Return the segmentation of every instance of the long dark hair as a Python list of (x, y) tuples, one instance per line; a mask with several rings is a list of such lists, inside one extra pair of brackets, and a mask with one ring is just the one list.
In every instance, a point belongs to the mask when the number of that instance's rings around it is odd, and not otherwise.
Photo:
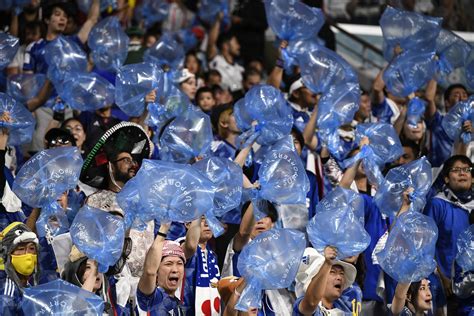
[(410, 302), (417, 311), (419, 307), (417, 302), (417, 298), (419, 294), (419, 290), (421, 286), (421, 281), (417, 281), (419, 282), (415, 282), (411, 283), (409, 288), (407, 292), (407, 297), (409, 300), (407, 299), (405, 304), (406, 306), (408, 302)]

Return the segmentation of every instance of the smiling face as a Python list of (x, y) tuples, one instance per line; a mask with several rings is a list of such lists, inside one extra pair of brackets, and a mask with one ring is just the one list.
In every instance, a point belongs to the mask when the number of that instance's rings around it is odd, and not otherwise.
[(160, 264), (157, 275), (157, 285), (162, 288), (163, 288), (166, 293), (170, 295), (174, 295), (174, 293), (180, 285), (181, 285), (184, 273), (184, 263), (182, 259), (176, 256), (168, 256), (163, 258)]
[(422, 122), (421, 121), (416, 125), (418, 126), (414, 127), (408, 125), (408, 121), (405, 121), (403, 128), (403, 133), (406, 138), (413, 141), (418, 142), (423, 138), (424, 131), (424, 127)]
[(336, 300), (341, 297), (343, 289), (346, 279), (345, 273), (343, 267), (339, 265), (332, 266), (327, 280), (325, 292), (325, 296), (328, 301), (332, 302)]

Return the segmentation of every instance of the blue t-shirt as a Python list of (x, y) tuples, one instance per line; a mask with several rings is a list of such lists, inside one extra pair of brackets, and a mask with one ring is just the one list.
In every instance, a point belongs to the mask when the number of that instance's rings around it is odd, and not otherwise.
[(391, 119), (394, 113), (393, 112), (388, 103), (386, 98), (385, 97), (383, 101), (381, 104), (372, 107), (372, 115), (376, 117), (379, 122), (387, 123), (391, 124)]
[(349, 304), (347, 307), (352, 310), (356, 310), (356, 315), (362, 315), (362, 291), (359, 285), (355, 282), (351, 285), (351, 286), (343, 291), (342, 296), (342, 302)]
[(179, 301), (176, 297), (172, 297), (165, 293), (162, 288), (156, 288), (152, 294), (148, 295), (143, 294), (138, 288), (137, 291), (137, 296), (136, 296), (139, 307), (144, 311), (148, 312), (148, 316), (160, 316), (167, 315), (184, 316), (184, 312), (181, 310)]
[(24, 315), (22, 310), (20, 306), (22, 298), (22, 294), (20, 290), (16, 284), (8, 277), (5, 271), (0, 270), (0, 315), (10, 316), (11, 315)]
[(425, 209), (425, 214), (433, 218), (438, 228), (438, 239), (436, 243), (436, 258), (439, 266), (442, 272), (446, 277), (451, 278), (451, 269), (456, 253), (456, 243), (458, 235), (463, 231), (469, 227), (469, 212), (456, 205), (440, 198), (435, 197), (429, 201)]
[(431, 139), (430, 150), (428, 154), (428, 159), (433, 167), (439, 167), (451, 156), (451, 152), (454, 144), (454, 141), (450, 139), (444, 130), (442, 126), (442, 122), (444, 117), (437, 111), (432, 119), (426, 121), (427, 128), (431, 131)]
[[(345, 301), (343, 297), (340, 298), (333, 302), (333, 309), (338, 309), (345, 313), (343, 315), (348, 316), (357, 315), (357, 312), (356, 307), (352, 309), (347, 306), (352, 306), (350, 302)], [(303, 315), (299, 310), (299, 306), (304, 297), (299, 297), (295, 302), (293, 306), (293, 311), (292, 315), (295, 316), (303, 316)], [(327, 315), (321, 310), (322, 309), (318, 306), (316, 310), (313, 314), (313, 315), (318, 316), (322, 316)]]
[(316, 211), (316, 207), (319, 202), (319, 188), (316, 176), (312, 171), (306, 170), (306, 173), (308, 177), (310, 185), (310, 189), (307, 194), (306, 198), (308, 206), (308, 214), (310, 220), (313, 216), (314, 216)]

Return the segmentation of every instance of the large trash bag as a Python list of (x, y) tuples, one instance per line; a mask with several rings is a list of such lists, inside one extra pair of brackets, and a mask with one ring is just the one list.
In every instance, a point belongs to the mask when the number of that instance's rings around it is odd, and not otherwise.
[(117, 17), (113, 16), (104, 19), (94, 26), (89, 35), (88, 40), (88, 45), (91, 50), (92, 59), (96, 67), (100, 69), (115, 72), (122, 66), (128, 54), (129, 38), (123, 30)]
[(418, 212), (413, 211), (409, 211), (399, 216), (392, 229), (389, 235), (386, 243), (384, 249), (376, 253), (377, 259), (383, 271), (399, 282), (405, 283), (416, 282), (429, 276), (434, 270), (436, 266), (436, 262), (434, 258), (436, 242), (438, 237), (438, 229), (433, 219)]
[(446, 76), (450, 74), (453, 70), (457, 68), (464, 67), (467, 58), (472, 48), (471, 48), (470, 44), (460, 37), (453, 32), (442, 28), (436, 40), (436, 53), (438, 57), (438, 71), (440, 74), (440, 76)]
[[(418, 51), (421, 49), (425, 49), (434, 50), (435, 46), (435, 42), (441, 29), (442, 18), (426, 16), (418, 13), (401, 10), (388, 6), (385, 10), (380, 20), (380, 24), (385, 42), (388, 47), (394, 47), (398, 44), (404, 51), (409, 50)], [(389, 57), (388, 61), (391, 60), (390, 56), (386, 56)]]
[(127, 182), (117, 195), (117, 202), (122, 210), (124, 211), (124, 224), (126, 229), (133, 227), (139, 230), (143, 230), (147, 228), (146, 223), (147, 223), (155, 219), (155, 215), (153, 212), (149, 212), (145, 209), (141, 203), (141, 199), (139, 189), (139, 187), (143, 185), (141, 182), (140, 178), (135, 176)]
[(172, 69), (177, 69), (184, 60), (185, 54), (183, 46), (175, 40), (172, 34), (166, 33), (161, 36), (161, 38), (156, 43), (145, 52), (144, 57), (144, 61), (148, 62), (153, 63), (161, 67), (166, 66)]
[(162, 22), (168, 15), (170, 3), (166, 0), (144, 0), (141, 5), (138, 9), (137, 14), (138, 15), (142, 16), (145, 23), (145, 27), (147, 28), (153, 25), (157, 22)]
[(297, 39), (289, 42), (286, 49), (282, 50), (282, 54), (284, 62), (284, 67), (285, 71), (291, 73), (291, 67), (299, 65), (299, 61), (303, 56), (309, 52), (320, 49), (321, 46), (324, 46), (324, 41), (317, 36), (313, 36), (313, 37), (305, 39)]
[(47, 283), (32, 287), (28, 287), (24, 289), (23, 297), (21, 301), (21, 305), (24, 315), (83, 315), (85, 316), (102, 315), (104, 311), (104, 302), (102, 298), (91, 292), (80, 288), (72, 284), (61, 279), (57, 279)]
[(120, 68), (117, 74), (115, 84), (115, 101), (116, 103), (124, 113), (130, 116), (139, 116), (143, 113), (145, 106), (145, 96), (154, 89), (157, 89), (157, 99), (160, 95), (160, 89), (163, 83), (163, 71), (151, 63), (138, 63), (126, 65)]
[(240, 205), (242, 196), (243, 178), (242, 168), (231, 160), (219, 157), (211, 157), (198, 161), (192, 166), (212, 182), (215, 188), (214, 203), (214, 207), (206, 213), (206, 219), (215, 237), (224, 232), (222, 225), (219, 224), (216, 217), (222, 217), (224, 214)]
[(9, 132), (8, 144), (13, 146), (28, 143), (31, 141), (36, 121), (30, 111), (25, 106), (8, 95), (0, 92), (0, 116), (2, 119), (0, 122), (0, 128), (6, 128)]
[[(141, 218), (153, 218), (157, 219), (161, 222), (175, 221), (180, 222), (189, 222), (200, 217), (208, 210), (213, 208), (214, 202), (214, 193), (215, 189), (210, 181), (189, 165), (175, 163), (163, 161), (145, 159), (140, 169), (135, 177), (136, 181), (135, 183), (138, 188), (141, 203), (143, 207), (143, 213), (137, 215)], [(123, 188), (127, 188), (128, 184)]]
[(198, 40), (196, 36), (192, 31), (192, 29), (188, 28), (190, 29), (182, 29), (176, 32), (174, 35), (177, 41), (182, 44), (185, 51), (187, 52), (191, 50), (195, 49), (198, 44)]
[(306, 246), (306, 240), (303, 233), (295, 230), (287, 229), (271, 229), (260, 234), (247, 245), (243, 249), (238, 260), (237, 267), (241, 274), (245, 279), (247, 283), (236, 305), (236, 310), (248, 311), (249, 308), (260, 308), (263, 294), (262, 290), (273, 289), (280, 289), (289, 287), (295, 279), (298, 268)]
[(434, 58), (434, 52), (420, 51), (405, 51), (396, 57), (388, 66), (385, 70), (383, 75), (383, 79), (389, 92), (399, 97), (405, 97), (423, 87), (429, 80), (433, 78), (436, 68), (436, 61)]
[(56, 200), (61, 194), (70, 189), (75, 188), (78, 182), (83, 162), (80, 151), (77, 147), (60, 147), (40, 151), (36, 154), (25, 163), (19, 171), (13, 183), (12, 190), (22, 201), (32, 207), (42, 207), (47, 205)]
[(360, 207), (364, 205), (357, 199), (343, 191), (336, 191), (323, 199), (318, 205), (315, 216), (309, 222), (307, 229), (308, 238), (315, 249), (322, 253), (324, 252), (324, 248), (328, 246), (336, 247), (338, 251), (338, 260), (359, 254), (367, 248), (370, 242), (370, 237), (366, 231), (363, 222), (361, 222), (361, 212)]
[(20, 102), (25, 103), (30, 99), (36, 96), (45, 83), (46, 77), (44, 74), (31, 74), (23, 73), (9, 76), (7, 80), (7, 94), (13, 97)]
[(49, 235), (54, 237), (69, 231), (69, 224), (68, 217), (65, 210), (59, 205), (57, 201), (53, 201), (52, 203), (42, 208), (39, 216), (36, 222), (36, 233), (38, 237), (45, 237)]
[(269, 85), (255, 85), (245, 95), (244, 101), (237, 102), (234, 106), (234, 114), (237, 125), (243, 133), (239, 138), (241, 143), (245, 144), (243, 147), (249, 143), (248, 139), (256, 139), (256, 142), (261, 145), (270, 145), (290, 134), (293, 123), (293, 118), (290, 107), (279, 90)]
[(71, 107), (76, 110), (93, 112), (98, 109), (114, 104), (115, 96), (115, 88), (111, 83), (101, 76), (94, 73), (74, 73), (67, 79), (64, 82), (63, 88), (60, 93), (61, 98)]
[(259, 196), (264, 199), (271, 201), (278, 204), (306, 204), (306, 195), (310, 188), (308, 179), (305, 168), (301, 159), (295, 150), (289, 150), (285, 148), (273, 148), (267, 154), (258, 172), (260, 185)]
[(2, 32), (0, 32), (0, 70), (3, 70), (13, 59), (19, 47), (19, 40), (18, 38), (6, 33)]
[(172, 120), (164, 129), (161, 134), (159, 141), (160, 147), (160, 160), (184, 163), (189, 163), (198, 157), (206, 157), (210, 152), (210, 147), (213, 140), (212, 128), (209, 116), (199, 110), (191, 109)]
[(321, 212), (328, 209), (334, 209), (343, 208), (349, 205), (356, 217), (363, 226), (365, 222), (364, 207), (364, 201), (362, 196), (352, 190), (343, 188), (339, 186), (326, 194), (324, 199), (321, 200), (316, 207), (316, 213)]
[(61, 91), (64, 80), (68, 78), (71, 73), (85, 72), (87, 69), (87, 55), (79, 45), (79, 44), (74, 41), (70, 38), (62, 36), (58, 36), (57, 38), (46, 45), (44, 51), (45, 56), (49, 56), (46, 60), (49, 66), (47, 77), (51, 80), (58, 91)]
[(409, 194), (411, 204), (410, 209), (416, 211), (421, 211), (426, 202), (426, 195), (430, 189), (432, 182), (432, 178), (431, 165), (425, 156), (414, 161), (392, 169), (387, 173), (381, 186), (378, 186), (374, 201), (383, 215), (393, 218), (396, 216), (402, 206), (403, 200), (403, 193), (410, 187), (415, 190)]
[(324, 15), (321, 9), (312, 7), (310, 7), (302, 2), (293, 0), (270, 0), (264, 2), (267, 19), (269, 25), (273, 31), (280, 39), (288, 41), (299, 39), (306, 40), (318, 34), (325, 21)]
[(92, 0), (76, 0), (77, 5), (79, 10), (85, 14), (88, 14), (89, 11), (92, 3)]
[(322, 47), (300, 56), (299, 61), (299, 65), (301, 69), (301, 74), (304, 85), (314, 93), (325, 93), (329, 90), (331, 86), (342, 83), (349, 83), (358, 84), (358, 77), (356, 73), (349, 64), (349, 63), (335, 52), (324, 47)]
[(458, 102), (444, 117), (442, 121), (442, 126), (444, 130), (451, 140), (455, 141), (461, 138), (464, 144), (469, 144), (472, 139), (471, 133), (463, 132), (462, 126), (465, 121), (471, 121), (474, 127), (474, 97), (471, 96), (468, 100)]
[(457, 264), (465, 271), (474, 271), (474, 224), (471, 225), (459, 235), (457, 241), (456, 245), (457, 249), (456, 260)]
[(370, 182), (375, 185), (379, 185), (383, 182), (383, 177), (380, 169), (387, 163), (393, 162), (403, 154), (403, 149), (399, 137), (394, 128), (391, 124), (383, 123), (366, 123), (362, 124), (358, 124), (356, 130), (356, 142), (359, 143), (362, 137), (368, 137), (370, 144), (362, 147), (359, 153), (352, 157), (345, 160), (342, 164), (344, 168), (351, 166), (359, 160), (362, 159), (364, 170)]
[(106, 272), (110, 266), (114, 265), (120, 257), (123, 249), (125, 234), (125, 229), (123, 219), (106, 211), (85, 205), (78, 212), (70, 228), (70, 232), (73, 243), (77, 248), (89, 258), (98, 262), (98, 270), (102, 273)]
[(198, 12), (199, 19), (211, 26), (216, 20), (219, 13), (222, 12), (224, 17), (223, 18), (223, 25), (227, 25), (229, 21), (229, 8), (228, 1), (224, 0), (201, 0)]
[(411, 99), (410, 100), (407, 107), (406, 119), (407, 121), (408, 127), (415, 128), (419, 125), (417, 124), (422, 121), (425, 112), (426, 106), (426, 102), (420, 98), (416, 97), (415, 97)]
[(175, 118), (180, 115), (181, 115), (190, 110), (194, 107), (191, 102), (189, 98), (179, 89), (175, 86), (171, 85), (168, 92), (160, 98), (158, 102), (150, 103), (147, 108), (149, 113), (146, 122), (149, 126), (154, 127), (158, 131), (162, 130), (162, 129), (170, 120)]

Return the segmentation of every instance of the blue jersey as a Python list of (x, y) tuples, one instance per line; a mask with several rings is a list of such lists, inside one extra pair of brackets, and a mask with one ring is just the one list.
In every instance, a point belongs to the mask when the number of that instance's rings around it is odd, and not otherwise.
[(22, 293), (18, 287), (7, 275), (5, 271), (0, 270), (0, 315), (10, 316), (19, 315), (23, 315), (23, 312), (20, 306), (22, 298)]
[(172, 297), (165, 293), (163, 289), (157, 287), (152, 294), (148, 295), (143, 294), (138, 288), (136, 296), (139, 307), (144, 311), (146, 311), (149, 316), (162, 316), (169, 315), (180, 316), (184, 316), (184, 312), (183, 312), (179, 301), (176, 297)]
[(451, 269), (456, 253), (456, 243), (458, 235), (463, 231), (469, 227), (469, 212), (460, 207), (441, 198), (435, 197), (429, 201), (425, 209), (425, 214), (433, 218), (438, 228), (438, 239), (436, 243), (436, 258), (439, 266), (442, 272), (446, 277), (451, 278)]
[(364, 218), (365, 224), (364, 226), (371, 238), (369, 246), (363, 253), (366, 265), (366, 276), (364, 281), (363, 300), (373, 300), (382, 302), (382, 299), (376, 293), (378, 277), (381, 271), (380, 266), (373, 263), (372, 258), (372, 254), (381, 236), (388, 230), (389, 224), (389, 220), (383, 218), (381, 213), (374, 202), (372, 197), (365, 194), (361, 194), (364, 200)]
[[(333, 302), (333, 309), (338, 309), (342, 311), (345, 316), (349, 316), (358, 315), (357, 312), (357, 307), (351, 308), (347, 306), (352, 306), (350, 302), (344, 301), (346, 300), (342, 297)], [(292, 315), (295, 316), (303, 316), (303, 315), (299, 310), (299, 306), (304, 297), (299, 297), (295, 302), (293, 306), (293, 311)], [(328, 314), (319, 306), (318, 306), (316, 310), (313, 314), (313, 315), (318, 316), (324, 316)]]
[(428, 159), (433, 167), (439, 167), (451, 156), (451, 152), (455, 141), (450, 139), (444, 130), (442, 126), (442, 122), (444, 117), (437, 111), (432, 119), (426, 121), (427, 128), (431, 131), (430, 144), (430, 150), (428, 154)]
[(357, 316), (358, 315), (363, 315), (361, 314), (362, 308), (362, 291), (359, 285), (355, 282), (351, 285), (351, 286), (343, 291), (342, 296), (342, 302), (346, 304), (350, 304), (347, 307), (352, 310), (355, 310)]

